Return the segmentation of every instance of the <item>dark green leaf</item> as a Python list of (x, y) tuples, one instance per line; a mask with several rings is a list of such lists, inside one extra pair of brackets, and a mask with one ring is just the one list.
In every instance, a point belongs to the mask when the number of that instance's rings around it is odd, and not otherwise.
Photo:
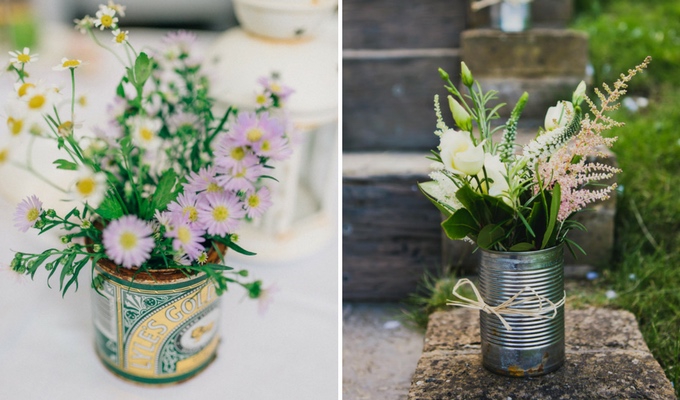
[(560, 207), (561, 197), (561, 189), (559, 183), (555, 183), (553, 188), (548, 221), (545, 234), (542, 242), (541, 249), (551, 247), (555, 245), (555, 239), (557, 235), (558, 231), (556, 228), (558, 212)]
[(120, 203), (116, 198), (109, 193), (104, 199), (100, 205), (95, 211), (99, 215), (106, 220), (114, 220), (122, 217), (124, 213)]
[(68, 170), (75, 170), (79, 167), (75, 163), (62, 159), (58, 159), (53, 162), (57, 167), (56, 166), (57, 169)]
[(154, 193), (152, 201), (152, 211), (157, 209), (162, 210), (176, 197), (173, 191), (177, 178), (174, 169), (168, 169), (163, 174), (160, 179), (155, 192)]
[(256, 255), (256, 253), (246, 250), (241, 247), (233, 242), (229, 241), (228, 243), (225, 243), (227, 246), (238, 253), (250, 256)]
[(456, 193), (456, 197), (467, 210), (468, 210), (474, 221), (479, 222), (484, 214), (484, 211), (486, 208), (483, 197), (479, 194), (473, 191), (473, 190), (470, 186), (466, 184), (459, 188), (459, 189)]
[(497, 225), (493, 224), (488, 224), (482, 228), (478, 235), (477, 239), (477, 243), (479, 247), (486, 249), (491, 250), (493, 246), (503, 239), (505, 236), (505, 232), (503, 228)]
[(510, 251), (515, 251), (517, 252), (534, 250), (534, 245), (530, 243), (524, 242), (520, 243), (518, 243), (509, 248)]
[(137, 58), (134, 67), (135, 85), (140, 92), (146, 81), (150, 77), (152, 70), (152, 64), (147, 54), (142, 51)]
[(453, 240), (462, 239), (469, 235), (476, 235), (479, 230), (478, 224), (467, 209), (459, 209), (454, 213), (445, 221), (441, 225), (444, 231), (449, 238)]

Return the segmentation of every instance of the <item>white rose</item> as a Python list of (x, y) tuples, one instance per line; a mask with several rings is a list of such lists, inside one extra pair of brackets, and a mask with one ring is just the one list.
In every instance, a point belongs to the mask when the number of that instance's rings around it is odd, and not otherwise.
[(441, 135), (440, 144), (440, 154), (445, 168), (457, 174), (476, 175), (481, 169), (484, 164), (485, 155), (482, 144), (475, 147), (470, 137), (469, 132), (456, 131), (451, 128)]
[[(486, 176), (490, 181), (482, 183), (482, 193), (490, 195), (490, 196), (502, 198), (507, 204), (511, 205), (510, 199), (507, 196), (507, 192), (509, 188), (506, 176), (507, 176), (507, 170), (504, 164), (500, 160), (499, 155), (490, 155), (485, 158), (484, 165)], [(484, 171), (480, 171), (478, 175), (477, 175), (480, 182), (485, 178)]]
[(549, 131), (566, 126), (569, 121), (573, 118), (574, 112), (574, 107), (572, 103), (567, 101), (559, 101), (556, 106), (550, 107), (547, 112), (545, 117), (544, 126), (546, 131)]

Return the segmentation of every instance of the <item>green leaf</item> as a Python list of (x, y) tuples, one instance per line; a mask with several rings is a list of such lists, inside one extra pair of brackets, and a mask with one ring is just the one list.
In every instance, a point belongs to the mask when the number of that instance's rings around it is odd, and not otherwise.
[(469, 185), (465, 184), (456, 192), (456, 197), (461, 203), (469, 212), (475, 222), (481, 221), (483, 215), (486, 208), (483, 197), (479, 194), (473, 191), (473, 190)]
[(482, 228), (478, 235), (477, 239), (477, 243), (479, 247), (489, 250), (496, 244), (502, 240), (505, 236), (505, 232), (502, 227), (494, 224), (488, 224)]
[(234, 268), (219, 264), (216, 264), (208, 263), (206, 264), (205, 264), (201, 267), (208, 267), (212, 269), (217, 270), (224, 271), (233, 270)]
[(58, 159), (53, 162), (57, 167), (56, 166), (57, 169), (68, 170), (75, 170), (79, 167), (75, 163), (62, 159)]
[(256, 253), (246, 250), (241, 247), (233, 242), (230, 241), (224, 244), (228, 245), (227, 246), (238, 253), (250, 256), (256, 255)]
[(454, 213), (445, 221), (441, 225), (444, 231), (449, 238), (453, 240), (462, 239), (469, 235), (475, 235), (479, 230), (478, 224), (467, 209), (463, 208), (458, 210)]
[(141, 89), (144, 85), (146, 81), (150, 76), (152, 71), (152, 64), (147, 54), (142, 51), (137, 58), (134, 67), (135, 85), (141, 93)]
[(514, 245), (508, 250), (512, 251), (516, 251), (517, 252), (534, 250), (534, 245), (530, 243), (525, 242), (521, 242)]
[(422, 183), (417, 183), (420, 190), (435, 206), (446, 218), (449, 218), (455, 210), (451, 210), (442, 204), (435, 198), (430, 193), (430, 188), (437, 184), (433, 181), (430, 181)]
[(177, 176), (174, 169), (168, 169), (163, 174), (160, 179), (153, 197), (151, 211), (158, 209), (159, 210), (163, 210), (167, 205), (170, 202), (176, 197), (173, 189), (177, 180)]
[(553, 247), (554, 243), (558, 230), (555, 229), (561, 200), (561, 189), (559, 183), (556, 182), (553, 188), (548, 220), (545, 235), (544, 235), (541, 248)]
[(121, 205), (117, 199), (109, 193), (104, 199), (100, 205), (95, 211), (99, 215), (106, 220), (114, 220), (122, 217), (124, 213)]

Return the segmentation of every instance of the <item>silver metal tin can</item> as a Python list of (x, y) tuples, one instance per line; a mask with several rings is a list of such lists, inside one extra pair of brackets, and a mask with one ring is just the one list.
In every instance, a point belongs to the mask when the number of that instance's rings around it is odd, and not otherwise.
[[(502, 315), (511, 327), (511, 331), (506, 328), (497, 316), (480, 311), (481, 348), (484, 367), (498, 374), (519, 377), (539, 376), (559, 369), (564, 362), (565, 353), (564, 332), (564, 306), (560, 306), (554, 319), (546, 319), (516, 315)], [(498, 306), (529, 285), (538, 295), (558, 304), (564, 297), (563, 245), (547, 249), (528, 252), (500, 252), (481, 250), (481, 260), (479, 272), (479, 290), (485, 302), (490, 306)], [(512, 306), (517, 309), (536, 309), (536, 302)], [(536, 298), (532, 292), (524, 292), (517, 300)], [(541, 314), (548, 316), (554, 315), (552, 310)]]

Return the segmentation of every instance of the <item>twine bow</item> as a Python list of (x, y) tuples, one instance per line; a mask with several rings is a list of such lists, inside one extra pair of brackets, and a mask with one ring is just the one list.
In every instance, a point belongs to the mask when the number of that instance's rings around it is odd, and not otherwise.
[[(530, 317), (540, 319), (553, 319), (556, 317), (558, 308), (564, 305), (566, 300), (566, 291), (563, 298), (559, 302), (555, 303), (544, 296), (539, 295), (533, 288), (527, 286), (504, 302), (496, 306), (491, 306), (485, 303), (481, 295), (475, 285), (468, 279), (461, 279), (455, 285), (452, 294), (462, 301), (448, 300), (447, 305), (476, 309), (495, 315), (503, 324), (508, 331), (512, 331), (512, 328), (502, 315), (516, 315)], [(476, 300), (464, 297), (456, 292), (462, 285), (469, 285), (476, 296)], [(518, 309), (510, 307), (538, 302), (538, 307), (534, 309)], [(533, 296), (518, 300), (517, 299), (526, 292), (532, 292)], [(542, 314), (552, 311), (552, 315), (544, 315)], [(547, 302), (548, 306), (544, 307)]]
[(514, 4), (519, 4), (528, 3), (533, 0), (479, 0), (471, 3), (471, 9), (474, 11), (478, 11), (484, 8), (503, 2), (508, 2)]

